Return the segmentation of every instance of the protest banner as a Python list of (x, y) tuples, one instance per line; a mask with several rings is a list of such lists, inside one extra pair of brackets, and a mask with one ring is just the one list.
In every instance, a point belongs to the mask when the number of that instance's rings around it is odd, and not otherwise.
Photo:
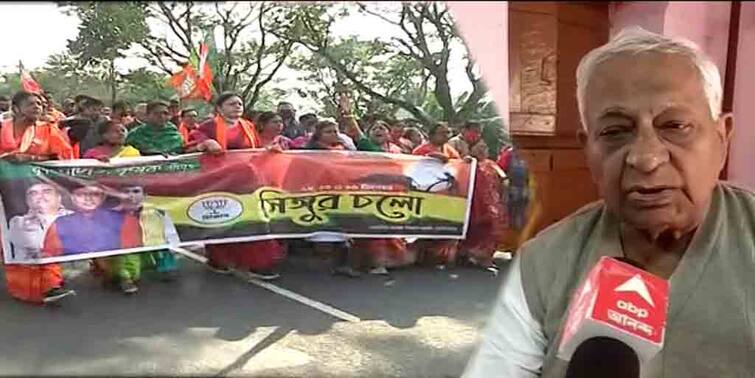
[(294, 151), (278, 153), (255, 150), (228, 151), (222, 155), (190, 154), (166, 158), (161, 156), (115, 159), (107, 163), (91, 160), (56, 161), (22, 164), (0, 161), (0, 219), (2, 227), (4, 258), (7, 263), (36, 264), (69, 261), (178, 246), (289, 238), (304, 238), (319, 232), (338, 232), (354, 238), (406, 237), (410, 238), (463, 239), (466, 233), (474, 180), (475, 162), (452, 161), (445, 164), (430, 158), (392, 154), (338, 151)]

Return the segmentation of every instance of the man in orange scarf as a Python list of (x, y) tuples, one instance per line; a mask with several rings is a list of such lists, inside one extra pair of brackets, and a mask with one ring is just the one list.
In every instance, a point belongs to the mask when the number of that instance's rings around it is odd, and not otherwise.
[[(28, 92), (18, 92), (13, 97), (12, 102), (13, 118), (3, 121), (0, 130), (0, 157), (9, 161), (19, 162), (36, 161), (55, 159), (69, 159), (73, 158), (72, 148), (56, 125), (41, 121), (43, 114), (42, 104), (38, 96)], [(12, 297), (25, 301), (35, 303), (52, 303), (64, 298), (75, 294), (75, 292), (64, 288), (63, 284), (62, 267), (58, 264), (31, 265), (5, 264), (6, 286)]]
[(182, 110), (180, 114), (180, 123), (178, 126), (179, 132), (183, 139), (185, 144), (188, 143), (189, 138), (189, 134), (198, 126), (198, 114), (196, 110), (192, 108), (187, 108)]

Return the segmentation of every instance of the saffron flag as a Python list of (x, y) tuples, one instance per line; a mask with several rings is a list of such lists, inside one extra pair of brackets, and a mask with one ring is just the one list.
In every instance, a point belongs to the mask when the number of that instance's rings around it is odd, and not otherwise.
[(23, 90), (29, 92), (38, 94), (41, 93), (41, 88), (39, 84), (35, 81), (28, 71), (26, 71), (21, 61), (19, 61), (20, 79)]
[(202, 99), (209, 101), (212, 97), (213, 86), (212, 86), (213, 74), (207, 60), (209, 49), (206, 44), (202, 42), (199, 49), (199, 57), (193, 52), (189, 62), (183, 67), (181, 71), (173, 75), (170, 81), (181, 99)]
[[(86, 159), (17, 164), (0, 161), (0, 231), (6, 263), (35, 264), (69, 261), (190, 245), (307, 237), (319, 232), (336, 232), (355, 238), (400, 238), (463, 239), (466, 235), (476, 164), (455, 159), (445, 164), (435, 159), (417, 156), (362, 152), (296, 151), (274, 153), (258, 150), (235, 150), (222, 155), (190, 154), (167, 158), (161, 157), (116, 158), (107, 163)], [(27, 202), (32, 194), (41, 200)]]

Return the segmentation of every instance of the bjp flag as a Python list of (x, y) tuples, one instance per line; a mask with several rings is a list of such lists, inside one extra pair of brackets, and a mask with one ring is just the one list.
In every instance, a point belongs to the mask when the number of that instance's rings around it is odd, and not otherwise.
[(212, 81), (213, 75), (207, 60), (209, 49), (205, 43), (201, 43), (199, 57), (193, 53), (189, 63), (186, 64), (181, 71), (173, 75), (170, 81), (181, 99), (202, 99), (209, 101), (212, 97)]
[(41, 88), (39, 84), (35, 81), (28, 71), (26, 71), (21, 61), (19, 61), (19, 66), (21, 83), (23, 90), (29, 92), (39, 94), (37, 93), (41, 93)]

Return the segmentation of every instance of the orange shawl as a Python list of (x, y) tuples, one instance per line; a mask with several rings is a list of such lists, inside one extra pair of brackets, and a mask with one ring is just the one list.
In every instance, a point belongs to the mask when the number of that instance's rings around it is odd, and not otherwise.
[[(237, 122), (239, 127), (241, 127), (243, 133), (250, 148), (256, 148), (260, 147), (260, 140), (253, 123), (240, 118)], [(216, 140), (225, 151), (227, 148), (227, 132), (228, 126), (225, 121), (224, 118), (219, 115), (214, 118), (215, 126), (215, 134)]]
[(73, 151), (66, 139), (60, 131), (54, 124), (39, 122), (27, 128), (24, 132), (20, 139), (16, 139), (14, 132), (14, 126), (12, 118), (2, 122), (2, 126), (0, 129), (0, 151), (3, 155), (19, 153), (42, 156), (55, 156), (59, 159), (70, 159), (74, 158)]
[(182, 137), (184, 141), (184, 144), (188, 143), (189, 137), (189, 132), (190, 134), (188, 127), (183, 123), (185, 122), (181, 122), (178, 128), (179, 133)]

